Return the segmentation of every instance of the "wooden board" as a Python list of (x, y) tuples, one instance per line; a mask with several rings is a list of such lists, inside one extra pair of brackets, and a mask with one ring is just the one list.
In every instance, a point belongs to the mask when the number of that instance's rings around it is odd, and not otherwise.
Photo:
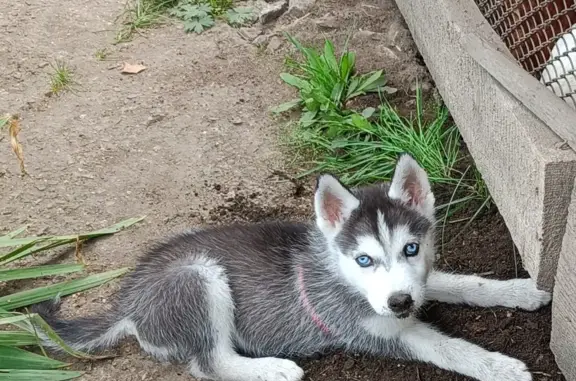
[(572, 109), (569, 105), (544, 86), (535, 78), (519, 66), (516, 61), (510, 58), (491, 43), (473, 33), (463, 35), (462, 44), (468, 53), (497, 81), (547, 126), (553, 131), (574, 150), (576, 150), (576, 110)]
[[(511, 62), (502, 64), (502, 55), (510, 57), (506, 48), (481, 14), (473, 0), (438, 0), (434, 1), (398, 0), (397, 5), (402, 13), (431, 74), (459, 129), (509, 229), (523, 260), (523, 265), (540, 286), (548, 290), (552, 289), (566, 224), (570, 196), (576, 175), (576, 153), (565, 143), (569, 139), (571, 145), (576, 141), (565, 124), (566, 118), (560, 115), (554, 123), (554, 107), (560, 112), (567, 105), (557, 102), (553, 105), (537, 105), (547, 99), (535, 99), (541, 96), (550, 100), (553, 95), (542, 85), (534, 83), (534, 79), (527, 80), (530, 91), (523, 96), (505, 76), (507, 71), (512, 71), (511, 80), (521, 82), (527, 77)], [(480, 52), (469, 51), (467, 36), (472, 33), (482, 40)], [(489, 60), (478, 56), (487, 51), (494, 56), (499, 51), (497, 69), (491, 68)], [(540, 119), (552, 123), (557, 132), (566, 135), (562, 139)], [(523, 101), (529, 107), (540, 106), (539, 118), (524, 105)], [(501, 255), (512, 255), (512, 247), (510, 251)]]

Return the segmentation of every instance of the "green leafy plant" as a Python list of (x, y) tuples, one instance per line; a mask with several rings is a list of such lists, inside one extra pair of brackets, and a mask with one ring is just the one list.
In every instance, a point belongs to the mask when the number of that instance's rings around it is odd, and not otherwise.
[[(68, 380), (81, 376), (82, 372), (66, 370), (68, 364), (49, 358), (44, 352), (41, 344), (40, 335), (48, 337), (70, 355), (80, 358), (94, 358), (73, 349), (66, 345), (39, 315), (16, 310), (60, 296), (68, 295), (99, 286), (126, 273), (129, 269), (123, 268), (72, 280), (59, 282), (10, 294), (0, 297), (0, 371), (0, 379), (23, 381), (33, 380), (52, 381)], [(0, 254), (0, 282), (8, 282), (17, 280), (34, 279), (80, 272), (85, 268), (83, 264), (65, 264), (36, 266), (20, 268), (6, 265), (63, 245), (76, 244), (77, 249), (81, 247), (81, 243), (87, 240), (116, 233), (142, 220), (142, 218), (132, 218), (106, 228), (83, 234), (62, 236), (46, 236), (18, 238), (27, 228), (21, 228), (0, 237), (0, 248), (11, 248), (6, 252)], [(21, 348), (25, 347), (39, 347), (43, 354), (37, 354)]]
[(0, 116), (0, 129), (1, 129), (8, 125), (8, 123), (11, 118), (9, 115), (3, 115), (5, 116)]
[(442, 211), (444, 224), (453, 216), (464, 210), (476, 208), (463, 230), (484, 210), (493, 206), (487, 187), (476, 168), (470, 166), (463, 172), (459, 170), (460, 163), (464, 158), (461, 153), (460, 141), (461, 137), (455, 125), (449, 123), (448, 110), (443, 106), (438, 106), (433, 116), (425, 117), (422, 105), (422, 95), (417, 91), (417, 111), (413, 117), (407, 118), (400, 115), (391, 105), (384, 103), (377, 108), (367, 108), (361, 113), (353, 111), (346, 115), (332, 115), (318, 121), (312, 126), (298, 124), (288, 138), (289, 147), (295, 149), (296, 157), (305, 157), (310, 168), (298, 174), (297, 179), (314, 173), (329, 172), (338, 175), (345, 184), (352, 186), (391, 180), (398, 155), (405, 152), (410, 153), (428, 173), (430, 180), (439, 191), (438, 195), (443, 198), (450, 197), (449, 201), (436, 207), (437, 211)]
[(252, 8), (246, 7), (235, 7), (237, 8), (228, 9), (225, 14), (226, 19), (231, 26), (238, 27), (250, 24), (254, 21), (255, 15)]
[(233, 8), (233, 0), (195, 0), (199, 3), (206, 3), (210, 5), (213, 10), (213, 15), (218, 16), (222, 15), (228, 10)]
[(422, 107), (422, 96), (417, 93), (417, 112), (413, 118), (401, 117), (394, 108), (387, 104), (382, 104), (378, 109), (368, 108), (361, 113), (352, 112), (348, 115), (322, 120), (312, 128), (297, 128), (295, 138), (298, 145), (313, 149), (316, 153), (314, 167), (299, 176), (304, 176), (317, 172), (330, 172), (341, 176), (342, 180), (349, 185), (354, 185), (391, 179), (395, 163), (399, 154), (409, 151), (427, 171), (432, 182), (440, 184), (456, 184), (459, 176), (454, 167), (459, 157), (459, 133), (455, 125), (447, 126), (448, 112), (445, 107), (439, 107), (431, 121), (425, 120)]
[(130, 39), (142, 29), (154, 26), (161, 22), (165, 13), (182, 20), (184, 24), (184, 28), (187, 33), (200, 33), (214, 26), (216, 18), (224, 18), (233, 26), (242, 26), (254, 21), (253, 11), (249, 8), (241, 7), (233, 8), (233, 0), (128, 0), (125, 11), (121, 16), (122, 26), (116, 36), (116, 42), (122, 42)]
[(176, 6), (169, 11), (169, 14), (180, 19), (184, 22), (184, 28), (186, 32), (190, 32), (201, 33), (215, 25), (215, 18), (222, 17), (232, 26), (242, 26), (253, 22), (254, 18), (254, 14), (252, 8), (242, 7), (232, 8), (232, 1), (228, 0), (181, 0)]
[[(298, 98), (274, 108), (273, 112), (280, 113), (293, 109), (301, 110), (300, 119), (289, 135), (288, 140), (292, 155), (299, 161), (306, 160), (308, 169), (300, 173), (298, 177), (321, 172), (329, 172), (339, 175), (343, 182), (351, 186), (388, 180), (392, 177), (398, 154), (405, 152), (412, 154), (428, 173), (431, 181), (439, 191), (437, 195), (444, 199), (448, 197), (450, 201), (436, 207), (444, 212), (444, 220), (476, 204), (481, 203), (470, 220), (475, 218), (484, 208), (491, 206), (491, 199), (487, 188), (476, 169), (461, 171), (463, 156), (461, 152), (460, 135), (456, 127), (449, 123), (449, 111), (442, 105), (438, 105), (432, 114), (425, 106), (420, 88), (417, 89), (415, 114), (405, 118), (381, 96), (394, 91), (386, 85), (382, 70), (362, 75), (355, 73), (356, 55), (345, 48), (340, 56), (336, 56), (334, 46), (330, 41), (325, 41), (323, 52), (304, 46), (294, 38), (286, 35), (303, 59), (286, 58), (290, 73), (281, 73), (281, 80), (298, 90)], [(361, 111), (347, 108), (349, 100), (371, 92), (379, 92), (380, 104), (376, 107), (368, 107)]]
[(193, 4), (189, 2), (180, 2), (175, 8), (171, 9), (169, 13), (173, 16), (180, 18), (184, 23), (184, 31), (189, 32), (202, 33), (205, 29), (211, 28), (214, 24), (214, 19), (212, 15), (213, 8), (207, 4)]
[(52, 94), (57, 95), (65, 91), (74, 91), (78, 84), (75, 79), (75, 75), (72, 69), (65, 61), (61, 60), (57, 60), (51, 64), (52, 71), (50, 74), (50, 90)]
[(121, 22), (122, 26), (115, 36), (116, 43), (123, 42), (129, 40), (143, 29), (153, 27), (161, 22), (163, 14), (169, 9), (177, 4), (179, 0), (128, 0), (126, 4), (124, 12), (118, 18)]
[(385, 77), (382, 70), (376, 71), (362, 75), (357, 74), (355, 68), (356, 56), (354, 52), (344, 50), (340, 57), (336, 57), (334, 46), (331, 41), (326, 39), (323, 52), (319, 52), (312, 48), (303, 46), (299, 41), (287, 33), (286, 35), (289, 40), (303, 56), (304, 62), (289, 59), (286, 64), (294, 73), (283, 73), (279, 76), (285, 83), (299, 90), (299, 98), (285, 103), (273, 109), (273, 113), (281, 113), (297, 107), (304, 109), (299, 123), (305, 126), (310, 126), (323, 119), (336, 117), (347, 113), (344, 107), (345, 103), (353, 98), (371, 92), (385, 91)]
[(97, 60), (100, 61), (104, 61), (108, 59), (109, 59), (110, 53), (107, 48), (103, 48), (97, 50), (94, 55)]

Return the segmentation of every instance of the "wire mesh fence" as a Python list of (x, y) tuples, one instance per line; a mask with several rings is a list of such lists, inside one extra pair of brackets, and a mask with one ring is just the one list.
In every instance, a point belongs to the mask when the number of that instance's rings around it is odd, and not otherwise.
[(512, 54), (525, 70), (536, 77), (552, 91), (570, 105), (576, 109), (576, 0), (475, 0), (481, 12), (507, 46)]

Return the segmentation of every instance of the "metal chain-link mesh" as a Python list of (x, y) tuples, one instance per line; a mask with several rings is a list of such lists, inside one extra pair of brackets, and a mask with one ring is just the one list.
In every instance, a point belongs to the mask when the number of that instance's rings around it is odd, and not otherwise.
[(481, 12), (507, 46), (513, 55), (525, 70), (536, 77), (551, 90), (576, 109), (576, 0), (475, 0)]

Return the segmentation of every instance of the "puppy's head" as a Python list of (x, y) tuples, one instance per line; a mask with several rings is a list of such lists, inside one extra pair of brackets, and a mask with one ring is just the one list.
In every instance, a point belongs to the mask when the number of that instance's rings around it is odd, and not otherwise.
[(346, 188), (335, 176), (321, 175), (318, 179), (314, 202), (317, 226), (324, 236), (332, 253), (337, 259), (338, 268), (341, 274), (353, 288), (365, 297), (377, 314), (404, 318), (417, 310), (424, 302), (425, 283), (434, 261), (434, 200), (427, 174), (410, 155), (404, 154), (398, 159), (392, 182), (351, 189)]

